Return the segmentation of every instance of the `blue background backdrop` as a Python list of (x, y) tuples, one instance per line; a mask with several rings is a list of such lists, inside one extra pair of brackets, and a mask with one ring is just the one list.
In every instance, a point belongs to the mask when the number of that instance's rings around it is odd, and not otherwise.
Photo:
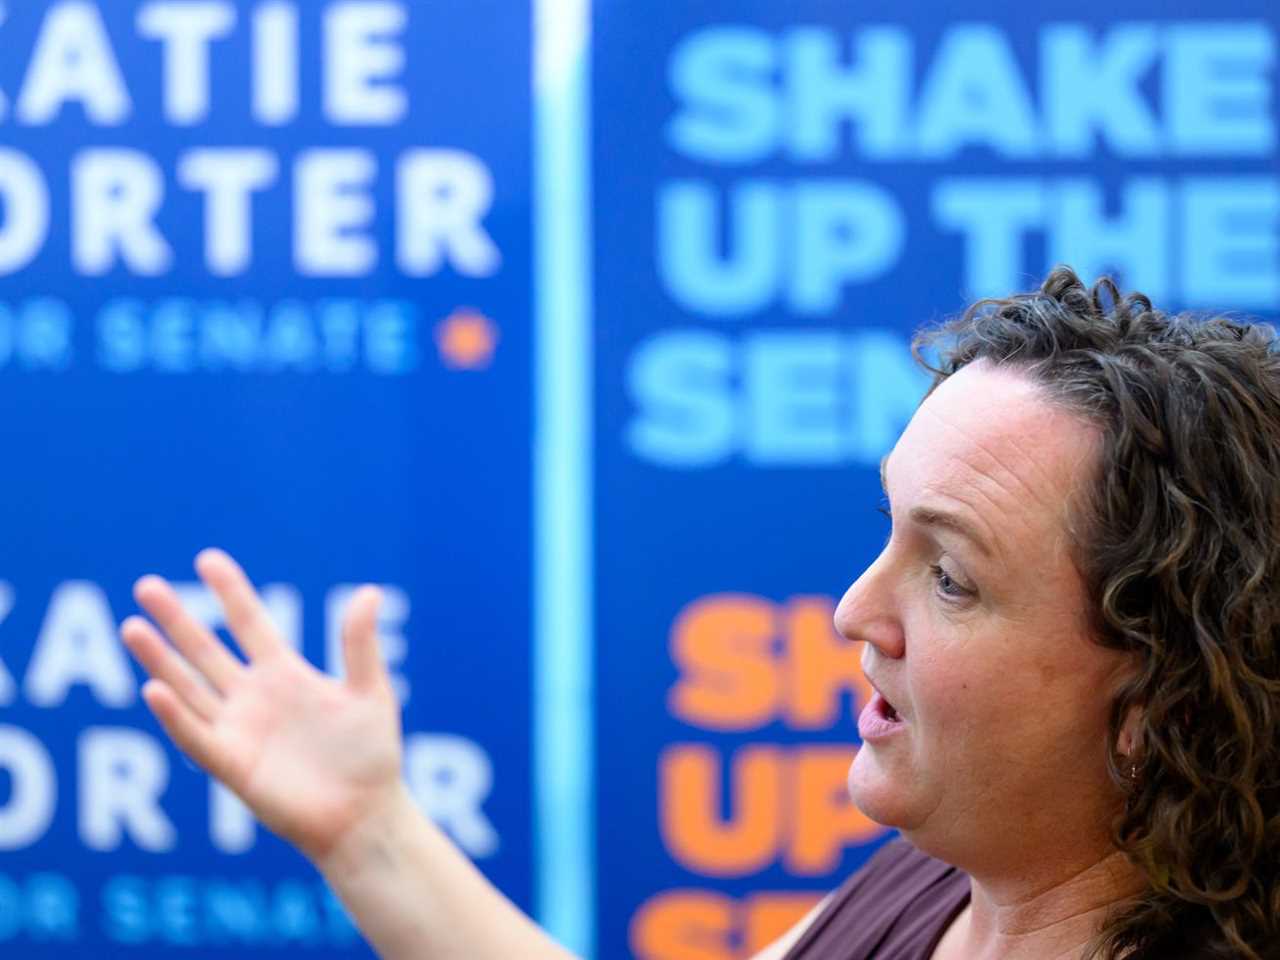
[[(501, 888), (574, 947), (601, 957), (694, 960), (745, 956), (865, 859), (885, 835), (843, 809), (839, 782), (799, 777), (800, 758), (852, 759), (860, 688), (852, 675), (821, 688), (802, 651), (839, 659), (825, 614), (882, 544), (877, 468), (925, 385), (906, 354), (910, 331), (983, 295), (1032, 288), (1056, 261), (1117, 275), (1167, 309), (1211, 308), (1280, 317), (1280, 13), (1263, 0), (1217, 3), (1211, 20), (1191, 3), (1046, 3), (995, 14), (983, 5), (907, 2), (872, 20), (834, 3), (594, 4), (570, 2), (211, 4), (236, 22), (211, 44), (208, 111), (185, 123), (169, 115), (162, 43), (139, 35), (144, 3), (10, 3), (0, 21), (0, 241), (31, 190), (14, 171), (26, 159), (48, 188), (48, 237), (30, 257), (0, 268), (0, 432), (8, 458), (0, 495), (0, 844), (0, 941), (29, 956), (142, 956), (200, 952), (366, 955), (299, 856), (264, 834), (245, 849), (212, 838), (207, 781), (170, 750), (140, 703), (112, 631), (134, 609), (129, 586), (144, 571), (190, 582), (195, 551), (216, 543), (239, 557), (313, 661), (322, 664), (342, 585), (372, 580), (391, 587), (385, 641), (401, 681), (420, 797)], [(164, 269), (112, 255), (104, 273), (73, 253), (94, 208), (71, 184), (92, 148), (127, 149), (155, 167), (164, 195), (152, 220), (173, 254)], [(415, 148), (464, 154), (493, 184), (471, 219), (498, 255), (487, 262), (444, 242), (440, 262), (411, 268), (396, 254), (406, 195), (397, 167)], [(259, 148), (276, 161), (275, 179), (252, 196), (251, 260), (223, 276), (205, 258), (205, 204), (177, 173), (192, 149)], [(295, 244), (300, 157), (332, 147), (364, 151), (372, 167), (335, 189), (336, 240), (367, 237), (376, 258), (308, 269)], [(298, 25), (297, 111), (275, 122), (254, 111), (254, 24), (264, 8)], [(87, 41), (55, 37), (57, 16), (100, 22), (132, 109), (109, 123), (84, 108), (103, 93), (74, 89)], [(403, 108), (351, 120), (324, 98), (326, 77), (341, 68), (343, 36), (356, 51), (355, 90), (402, 92)], [(42, 117), (31, 66), (43, 46), (64, 94)], [(419, 201), (418, 232), (449, 234), (437, 215), (459, 197), (446, 186)], [(834, 817), (820, 854), (797, 852), (798, 818)], [(738, 779), (751, 756), (771, 756), (778, 789), (747, 791)], [(704, 619), (707, 610), (757, 611), (766, 625)], [(708, 764), (703, 784), (670, 773), (678, 759)], [(720, 689), (720, 707), (695, 715), (687, 698)], [(154, 797), (131, 813), (120, 805), (131, 789)]]

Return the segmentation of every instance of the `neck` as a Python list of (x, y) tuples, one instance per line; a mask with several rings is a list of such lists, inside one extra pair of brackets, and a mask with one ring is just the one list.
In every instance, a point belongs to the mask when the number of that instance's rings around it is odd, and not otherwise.
[(957, 949), (953, 955), (986, 960), (1022, 960), (1076, 957), (1101, 926), (1110, 908), (1143, 890), (1144, 882), (1139, 872), (1117, 851), (1103, 851), (1057, 870), (1046, 870), (1043, 864), (1029, 865), (1027, 869), (999, 874), (971, 875), (971, 902), (948, 932), (946, 940)]

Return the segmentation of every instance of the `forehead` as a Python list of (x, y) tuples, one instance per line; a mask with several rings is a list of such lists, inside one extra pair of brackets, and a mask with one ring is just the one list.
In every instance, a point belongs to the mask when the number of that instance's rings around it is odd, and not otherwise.
[(895, 511), (920, 504), (954, 511), (977, 527), (999, 552), (1009, 552), (1009, 546), (1024, 538), (1061, 537), (1073, 493), (1086, 481), (1096, 457), (1098, 434), (1094, 427), (1049, 402), (1042, 389), (1021, 372), (980, 361), (965, 367), (941, 383), (921, 404), (885, 464)]

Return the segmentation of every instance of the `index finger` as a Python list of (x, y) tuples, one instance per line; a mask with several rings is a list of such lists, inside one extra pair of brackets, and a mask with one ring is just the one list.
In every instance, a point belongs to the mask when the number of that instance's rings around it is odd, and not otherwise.
[(243, 569), (224, 551), (209, 547), (198, 554), (194, 563), (197, 573), (216, 595), (224, 608), (228, 628), (247, 657), (252, 660), (278, 652), (282, 646), (281, 638), (264, 605)]
[(172, 586), (162, 578), (151, 574), (139, 579), (134, 587), (134, 595), (139, 604), (154, 618), (186, 660), (218, 690), (225, 693), (234, 685), (243, 665), (215, 636), (184, 609)]

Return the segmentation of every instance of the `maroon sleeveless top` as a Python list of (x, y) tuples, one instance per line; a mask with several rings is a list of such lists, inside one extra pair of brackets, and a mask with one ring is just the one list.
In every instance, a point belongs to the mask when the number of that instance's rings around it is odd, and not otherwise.
[(931, 955), (948, 926), (968, 902), (971, 888), (968, 876), (956, 868), (925, 855), (899, 837), (886, 844), (838, 889), (828, 904), (789, 951), (783, 960), (926, 960)]
[[(952, 921), (970, 901), (970, 882), (967, 873), (922, 853), (899, 837), (887, 843), (837, 890), (831, 900), (785, 956), (783, 960), (928, 960)], [(1155, 946), (1143, 956), (1175, 957), (1179, 960), (1207, 960), (1211, 956), (1197, 933), (1172, 933), (1170, 942)], [(1269, 960), (1280, 960), (1280, 944), (1268, 943), (1261, 952)]]

